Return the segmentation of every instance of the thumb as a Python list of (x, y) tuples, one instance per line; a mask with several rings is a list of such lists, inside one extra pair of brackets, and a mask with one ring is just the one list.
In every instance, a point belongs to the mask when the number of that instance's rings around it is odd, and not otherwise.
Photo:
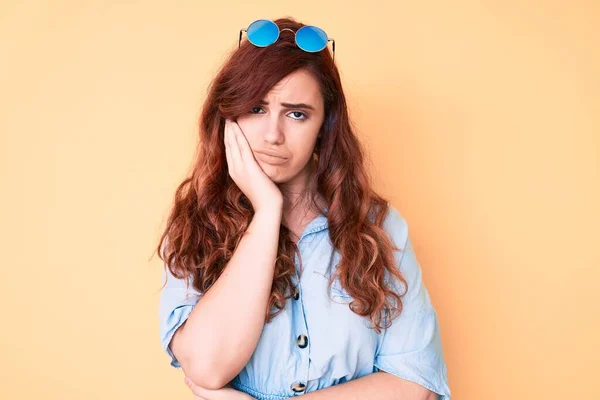
[(184, 380), (185, 384), (189, 387), (196, 396), (202, 396), (203, 394), (203, 390), (192, 381), (191, 378), (190, 378), (186, 376)]

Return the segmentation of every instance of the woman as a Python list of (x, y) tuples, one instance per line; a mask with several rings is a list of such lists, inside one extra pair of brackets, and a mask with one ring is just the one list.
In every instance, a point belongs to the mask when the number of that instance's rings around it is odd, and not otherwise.
[[(322, 37), (323, 49), (315, 52), (294, 35), (305, 25), (287, 17), (272, 22), (261, 20), (248, 28), (248, 39), (231, 55), (212, 83), (201, 115), (198, 156), (190, 176), (178, 187), (173, 208), (157, 249), (165, 265), (165, 285), (160, 298), (160, 334), (163, 347), (175, 368), (182, 368), (197, 399), (281, 399), (302, 395), (312, 398), (355, 398), (450, 399), (437, 317), (421, 277), (421, 270), (408, 236), (407, 223), (397, 210), (372, 190), (361, 146), (351, 126), (338, 71)], [(275, 29), (274, 43), (262, 46), (252, 29), (262, 24), (262, 30)]]

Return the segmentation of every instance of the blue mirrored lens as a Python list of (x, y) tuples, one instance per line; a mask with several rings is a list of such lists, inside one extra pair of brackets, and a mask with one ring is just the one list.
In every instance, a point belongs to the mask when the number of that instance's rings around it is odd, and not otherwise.
[(250, 25), (247, 30), (247, 36), (249, 41), (253, 44), (260, 47), (264, 47), (268, 46), (272, 44), (278, 39), (279, 35), (279, 30), (277, 26), (273, 21), (267, 20), (257, 20)]
[(304, 26), (297, 31), (296, 36), (296, 43), (299, 47), (305, 51), (310, 52), (316, 52), (322, 50), (326, 47), (328, 40), (326, 33), (321, 29), (314, 26)]

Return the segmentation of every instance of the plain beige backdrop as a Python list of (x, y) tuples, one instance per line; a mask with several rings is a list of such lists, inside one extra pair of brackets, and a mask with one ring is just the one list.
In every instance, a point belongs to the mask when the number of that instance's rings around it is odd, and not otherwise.
[(172, 368), (158, 341), (158, 314), (161, 261), (153, 254), (177, 185), (184, 178), (195, 152), (197, 120), (209, 83), (229, 51), (236, 49), (239, 31), (256, 19), (289, 16), (323, 28), (336, 42), (336, 59), (357, 131), (369, 151), (376, 188), (391, 200), (409, 222), (412, 239), (433, 301), (438, 312), (453, 399), (599, 399), (600, 277), (600, 79), (600, 4), (594, 1), (434, 1), (390, 2), (303, 1), (221, 2), (185, 1), (1, 1), (0, 6), (0, 145), (2, 276), (0, 284), (2, 363), (0, 371), (0, 399), (192, 399), (181, 372)]

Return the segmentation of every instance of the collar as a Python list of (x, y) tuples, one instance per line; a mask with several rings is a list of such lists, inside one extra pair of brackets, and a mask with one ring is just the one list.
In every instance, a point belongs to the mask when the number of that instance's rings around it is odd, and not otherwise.
[(304, 237), (308, 235), (328, 228), (328, 221), (327, 217), (328, 211), (328, 207), (325, 207), (324, 214), (320, 214), (313, 219), (305, 228), (303, 232), (300, 237), (299, 241), (301, 241)]

